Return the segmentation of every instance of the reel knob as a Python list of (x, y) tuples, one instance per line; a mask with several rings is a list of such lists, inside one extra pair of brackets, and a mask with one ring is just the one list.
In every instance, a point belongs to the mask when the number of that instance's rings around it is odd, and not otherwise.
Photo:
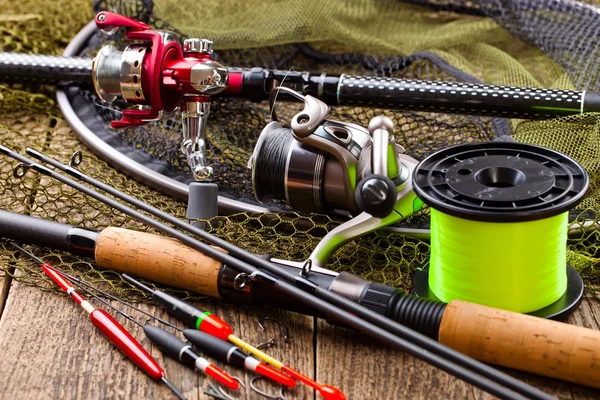
[(205, 39), (193, 38), (189, 38), (183, 41), (183, 53), (212, 53), (213, 42), (209, 40)]
[(390, 133), (394, 132), (393, 131), (394, 125), (393, 121), (389, 118), (385, 116), (376, 116), (369, 121), (368, 130), (372, 136), (376, 130), (382, 129)]
[(355, 199), (359, 208), (363, 211), (377, 218), (383, 218), (389, 215), (393, 210), (396, 203), (396, 186), (390, 178), (382, 175), (370, 175), (359, 182), (355, 194)]

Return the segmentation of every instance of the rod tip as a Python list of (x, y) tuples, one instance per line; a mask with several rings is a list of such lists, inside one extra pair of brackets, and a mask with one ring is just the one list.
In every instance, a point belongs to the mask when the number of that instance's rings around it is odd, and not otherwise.
[(130, 276), (126, 274), (121, 274), (122, 278), (126, 280), (126, 281), (134, 286), (139, 289), (146, 291), (150, 293), (154, 293), (155, 292), (153, 289)]
[(180, 392), (178, 388), (173, 385), (164, 375), (161, 379), (164, 384), (181, 400), (186, 400), (186, 397)]

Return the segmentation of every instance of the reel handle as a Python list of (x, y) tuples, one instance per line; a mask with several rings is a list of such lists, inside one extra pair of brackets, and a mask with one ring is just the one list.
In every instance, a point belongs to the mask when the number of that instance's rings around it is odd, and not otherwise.
[(393, 210), (396, 202), (396, 186), (391, 179), (384, 175), (371, 175), (359, 181), (355, 194), (355, 198), (358, 205), (361, 210), (377, 218), (383, 218), (390, 214)]
[(375, 175), (381, 175), (392, 178), (396, 176), (398, 167), (397, 166), (396, 154), (393, 144), (394, 139), (393, 132), (394, 125), (392, 120), (385, 116), (378, 116), (371, 119), (368, 126), (368, 130), (372, 138), (373, 142), (371, 152), (371, 172)]
[(393, 146), (393, 135), (389, 135), (393, 130), (393, 124), (392, 120), (384, 116), (377, 116), (371, 120), (368, 126), (368, 130), (372, 137), (371, 156), (371, 174), (364, 178), (358, 183), (355, 194), (355, 199), (360, 209), (377, 218), (383, 218), (392, 212), (396, 201), (396, 186), (393, 181), (389, 178), (388, 163), (394, 163), (396, 171), (397, 169), (397, 161)]

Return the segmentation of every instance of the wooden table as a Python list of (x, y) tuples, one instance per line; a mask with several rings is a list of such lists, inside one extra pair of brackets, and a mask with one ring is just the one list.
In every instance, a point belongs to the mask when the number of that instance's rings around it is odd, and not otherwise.
[[(49, 292), (4, 278), (0, 290), (0, 399), (152, 399), (173, 398), (167, 388), (152, 381), (116, 350), (94, 329), (85, 313), (67, 295)], [(492, 398), (485, 393), (404, 353), (379, 345), (368, 337), (355, 332), (330, 326), (322, 320), (285, 311), (227, 306), (209, 300), (196, 304), (215, 313), (230, 323), (238, 335), (254, 344), (262, 343), (270, 337), (280, 339), (278, 325), (267, 324), (267, 334), (260, 331), (257, 324), (259, 316), (276, 317), (289, 326), (290, 341), (268, 349), (270, 353), (320, 381), (341, 388), (350, 399), (395, 399)], [(165, 369), (169, 378), (190, 399), (208, 398), (202, 391), (208, 388), (206, 378), (164, 356), (145, 338), (142, 343)], [(595, 399), (600, 397), (600, 391), (509, 370), (511, 374), (560, 398)], [(587, 297), (575, 314), (570, 317), (569, 322), (599, 330), (600, 308), (595, 300)], [(257, 399), (262, 398), (248, 389), (250, 374), (223, 365), (225, 370), (243, 379), (246, 384), (240, 399)], [(286, 399), (306, 399), (321, 398), (305, 386), (300, 385), (285, 393)], [(118, 320), (140, 340), (144, 335), (135, 324), (119, 316)], [(177, 322), (158, 307), (143, 304), (143, 308), (173, 322)], [(275, 388), (262, 381), (258, 384), (272, 392)], [(144, 321), (143, 314), (131, 311), (131, 315)]]

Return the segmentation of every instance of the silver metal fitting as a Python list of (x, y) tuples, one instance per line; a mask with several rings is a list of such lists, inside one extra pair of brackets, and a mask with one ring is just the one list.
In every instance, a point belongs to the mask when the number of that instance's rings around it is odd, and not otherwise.
[(142, 44), (133, 44), (126, 47), (122, 54), (120, 72), (120, 88), (124, 100), (128, 102), (141, 102), (145, 101), (142, 85), (142, 67), (145, 55), (147, 50), (147, 46)]
[(197, 63), (190, 69), (190, 83), (193, 88), (204, 95), (213, 95), (225, 90), (228, 84), (228, 70), (224, 66), (217, 62), (210, 60), (198, 63)]
[(213, 169), (206, 165), (205, 151), (206, 145), (205, 135), (206, 123), (210, 108), (210, 103), (206, 102), (189, 101), (185, 103), (185, 108), (182, 112), (182, 123), (183, 139), (181, 149), (186, 156), (189, 165), (196, 181), (207, 181), (212, 179), (213, 173)]
[(183, 47), (183, 53), (212, 53), (213, 42), (209, 40), (205, 39), (193, 38), (189, 38), (184, 40)]
[(92, 78), (96, 92), (102, 100), (111, 104), (117, 97), (122, 96), (125, 101), (130, 102), (144, 102), (145, 98), (142, 86), (142, 67), (145, 55), (147, 50), (147, 46), (140, 44), (133, 44), (128, 46), (122, 52), (112, 45), (107, 45), (102, 48), (94, 59), (92, 69)]
[(108, 103), (112, 103), (117, 97), (121, 95), (120, 82), (121, 58), (122, 52), (112, 45), (105, 45), (97, 54), (93, 61), (92, 68), (92, 79), (96, 92), (101, 99)]

